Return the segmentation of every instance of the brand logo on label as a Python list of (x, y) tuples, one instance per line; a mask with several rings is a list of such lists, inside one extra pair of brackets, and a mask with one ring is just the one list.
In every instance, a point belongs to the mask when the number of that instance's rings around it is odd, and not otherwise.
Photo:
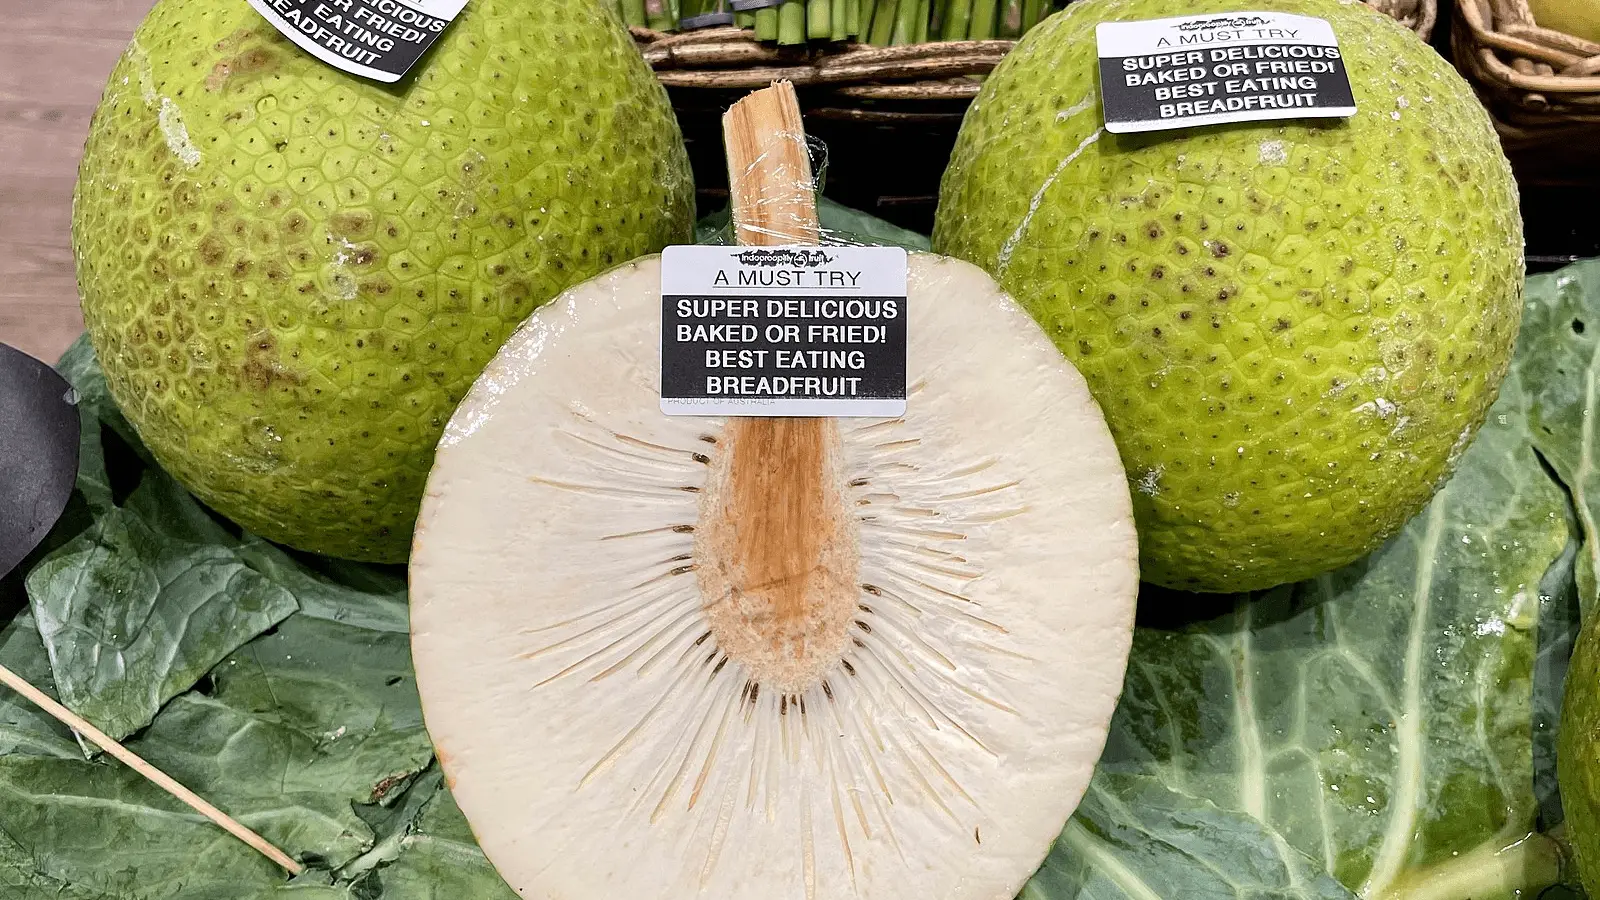
[(1252, 27), (1265, 24), (1271, 20), (1261, 16), (1240, 16), (1211, 19), (1199, 21), (1183, 22), (1176, 26), (1177, 30), (1185, 32), (1223, 28), (1235, 28)]
[(738, 253), (734, 257), (741, 265), (766, 267), (795, 266), (810, 268), (817, 268), (834, 262), (836, 258), (821, 250), (790, 248), (749, 249)]

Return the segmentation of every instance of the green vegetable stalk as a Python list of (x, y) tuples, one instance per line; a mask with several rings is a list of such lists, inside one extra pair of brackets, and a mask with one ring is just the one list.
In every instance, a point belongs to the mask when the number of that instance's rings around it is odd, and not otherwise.
[(1024, 0), (1023, 15), (1023, 32), (1027, 31), (1043, 21), (1051, 12), (1051, 3), (1047, 0)]
[(934, 24), (942, 15), (940, 8), (943, 4), (941, 0), (923, 0), (923, 8), (917, 20), (913, 43), (923, 43), (927, 41), (930, 30), (934, 28)]
[(831, 28), (829, 39), (834, 42), (842, 42), (847, 40), (850, 34), (849, 16), (848, 9), (850, 0), (832, 0), (831, 11)]
[(807, 41), (806, 20), (806, 0), (786, 0), (778, 9), (778, 30), (777, 41), (779, 45), (796, 45), (803, 44)]
[(739, 28), (748, 29), (754, 29), (756, 26), (756, 13), (753, 11), (739, 11), (735, 13), (735, 23)]
[(988, 40), (996, 37), (996, 27), (997, 0), (973, 0), (973, 6), (969, 28), (969, 38), (973, 40)]
[(968, 35), (969, 22), (971, 17), (973, 0), (950, 0), (940, 31), (940, 39), (946, 41), (954, 41), (965, 40)]
[(832, 4), (831, 0), (808, 0), (805, 15), (807, 37), (812, 40), (829, 40), (832, 33), (832, 20), (831, 16)]
[(874, 0), (874, 10), (871, 20), (869, 43), (878, 46), (889, 46), (893, 35), (897, 7), (902, 3), (911, 4), (915, 0)]
[(777, 41), (779, 36), (779, 15), (777, 7), (766, 7), (756, 11), (754, 27), (756, 38), (761, 41)]
[(897, 46), (915, 43), (918, 18), (926, 18), (926, 0), (900, 0), (893, 28), (890, 43)]
[(644, 27), (649, 23), (646, 12), (646, 0), (621, 0), (624, 23), (629, 26)]
[(849, 37), (854, 38), (859, 37), (863, 31), (861, 0), (846, 0), (846, 30)]

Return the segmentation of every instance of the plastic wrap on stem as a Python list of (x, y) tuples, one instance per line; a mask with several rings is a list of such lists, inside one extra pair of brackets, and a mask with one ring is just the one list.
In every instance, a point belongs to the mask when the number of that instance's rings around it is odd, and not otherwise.
[[(873, 246), (885, 243), (854, 232), (824, 227), (814, 230), (799, 221), (766, 227), (743, 225), (747, 238), (755, 233), (779, 237), (789, 243), (808, 243), (813, 234), (817, 243), (827, 246)], [(826, 144), (815, 137), (805, 136), (810, 172), (795, 173), (795, 182), (820, 199), (829, 161), (829, 152)], [(713, 245), (732, 245), (737, 243), (731, 217), (725, 209), (709, 229), (703, 228), (697, 238), (697, 243)]]

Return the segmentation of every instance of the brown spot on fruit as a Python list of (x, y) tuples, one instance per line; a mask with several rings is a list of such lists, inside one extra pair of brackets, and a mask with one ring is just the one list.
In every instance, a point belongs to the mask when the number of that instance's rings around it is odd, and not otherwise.
[(204, 83), (207, 91), (216, 92), (222, 89), (232, 71), (229, 61), (224, 60), (216, 63)]
[[(204, 82), (206, 90), (213, 93), (221, 91), (235, 82), (238, 78), (262, 74), (277, 69), (278, 60), (274, 51), (266, 45), (257, 43), (232, 56), (216, 62)], [(242, 30), (218, 43), (217, 48), (224, 52), (234, 46), (242, 45), (254, 36), (253, 32)]]
[(371, 235), (374, 224), (372, 214), (363, 210), (354, 210), (335, 213), (330, 219), (330, 228), (335, 234), (354, 239), (365, 239)]
[(254, 30), (247, 28), (240, 28), (215, 43), (213, 48), (220, 53), (230, 52), (254, 36)]
[(269, 333), (261, 332), (252, 338), (245, 348), (245, 359), (239, 368), (239, 374), (242, 384), (258, 391), (267, 392), (276, 386), (299, 385), (305, 383), (302, 376), (282, 366), (275, 341)]
[(200, 243), (197, 249), (200, 260), (207, 266), (215, 268), (221, 266), (226, 259), (228, 246), (227, 242), (214, 233), (210, 233)]

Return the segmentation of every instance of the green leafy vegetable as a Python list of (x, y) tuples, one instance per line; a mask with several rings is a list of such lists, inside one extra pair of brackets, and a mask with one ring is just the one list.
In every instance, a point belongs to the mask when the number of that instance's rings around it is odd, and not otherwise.
[(818, 204), (819, 221), (824, 232), (838, 240), (900, 247), (915, 251), (927, 251), (930, 247), (930, 240), (921, 234), (894, 225), (881, 219), (836, 203), (826, 198), (820, 198)]
[(365, 805), (356, 807), (357, 812), (372, 829), (375, 839), (371, 848), (360, 857), (340, 868), (335, 874), (343, 881), (372, 886), (381, 880), (374, 870), (394, 862), (400, 855), (408, 838), (414, 831), (421, 813), (442, 789), (443, 774), (436, 767), (419, 776), (389, 806)]
[(516, 900), (517, 896), (499, 877), (478, 848), (466, 821), (451, 797), (442, 790), (429, 804), (417, 824), (415, 832), (406, 838), (402, 853), (394, 864), (380, 872), (384, 889), (383, 900), (453, 900), (458, 897), (479, 900)]
[[(28, 701), (9, 691), (0, 691), (0, 759), (15, 756), (41, 756), (68, 759), (81, 758), (80, 750), (68, 730)], [(48, 694), (55, 696), (49, 662), (30, 612), (21, 612), (0, 631), (0, 663)]]
[(375, 631), (408, 634), (407, 592), (403, 568), (375, 566), (336, 560), (310, 559), (292, 556), (278, 547), (252, 537), (239, 548), (240, 555), (255, 568), (291, 592), (304, 615)]
[(1596, 571), (1600, 556), (1600, 541), (1594, 540), (1600, 515), (1600, 481), (1597, 477), (1596, 429), (1600, 415), (1600, 293), (1600, 261), (1590, 261), (1529, 280), (1517, 361), (1528, 395), (1526, 416), (1533, 442), (1571, 492), (1586, 541), (1578, 563), (1579, 597), (1586, 607), (1597, 596)]
[[(8, 756), (0, 759), (0, 874), (0, 884), (12, 883), (38, 890), (41, 897), (57, 897), (52, 891), (70, 888), (89, 898), (181, 898), (187, 900), (229, 900), (251, 886), (268, 887), (283, 880), (277, 867), (133, 772), (117, 764)], [(266, 824), (263, 819), (243, 815), (242, 820), (253, 827)]]
[[(142, 514), (140, 494), (160, 492), (163, 475), (150, 475), (127, 506), (107, 511), (87, 530), (29, 572), (27, 585), (39, 631), (50, 653), (61, 701), (117, 739), (148, 725), (163, 704), (191, 686), (231, 652), (296, 610), (295, 600), (287, 590), (249, 567), (234, 548), (218, 542), (198, 543), (204, 529), (188, 518)], [(143, 501), (161, 507), (160, 499)]]
[(1055, 900), (1064, 896), (1093, 900), (1181, 898), (1185, 900), (1242, 900), (1263, 897), (1303, 900), (1352, 900), (1353, 895), (1259, 820), (1171, 790), (1158, 777), (1143, 775), (1114, 775), (1101, 771), (1045, 864), (1021, 894), (1020, 900)]
[(131, 749), (277, 844), (336, 866), (348, 862), (366, 849), (371, 833), (352, 808), (348, 797), (372, 786), (358, 759), (325, 743), (326, 737), (279, 725), (204, 696), (189, 693), (175, 699)]
[[(392, 837), (396, 846), (430, 792), (421, 793), (406, 816), (407, 787), (432, 761), (410, 673), (407, 635), (295, 615), (215, 667), (210, 695), (189, 691), (171, 701), (129, 747), (296, 857), (311, 864), (328, 879), (327, 890), (298, 885), (285, 896), (336, 896), (357, 879), (335, 880), (335, 873), (373, 851), (380, 837)], [(0, 835), (12, 835), (10, 845), (0, 840), (0, 877), (50, 893), (65, 884), (89, 897), (203, 900), (249, 896), (246, 890), (277, 891), (285, 879), (278, 868), (118, 764), (61, 758), (30, 758), (15, 750), (0, 758)], [(75, 748), (53, 723), (35, 715), (19, 723), (14, 741), (63, 757)], [(22, 616), (0, 644), (0, 661), (25, 663), (29, 652), (41, 658), (44, 650)], [(396, 825), (381, 803), (392, 803), (405, 818)], [(379, 833), (373, 824), (392, 826), (393, 832)]]
[(281, 884), (268, 890), (262, 890), (261, 894), (254, 894), (247, 900), (365, 900), (347, 887), (331, 887), (324, 884)]
[(315, 751), (297, 771), (285, 771), (281, 786), (305, 779), (324, 792), (336, 783), (345, 785), (341, 795), (354, 804), (386, 803), (432, 760), (432, 748), (423, 726), (411, 668), (408, 634), (374, 630), (298, 615), (283, 623), (276, 632), (253, 641), (216, 669), (214, 700), (290, 731)]

